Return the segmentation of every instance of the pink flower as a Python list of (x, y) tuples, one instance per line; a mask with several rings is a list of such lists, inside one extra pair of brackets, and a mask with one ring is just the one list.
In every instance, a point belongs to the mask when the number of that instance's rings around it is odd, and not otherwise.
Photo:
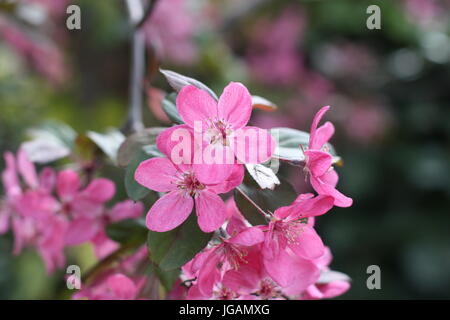
[(294, 8), (290, 7), (285, 9), (275, 21), (262, 20), (257, 23), (254, 29), (246, 55), (247, 60), (252, 74), (257, 80), (265, 84), (282, 86), (295, 84), (300, 78), (304, 68), (302, 55), (298, 51), (299, 39), (301, 39), (305, 22), (305, 16)]
[(148, 42), (154, 49), (159, 59), (168, 60), (181, 64), (190, 64), (196, 59), (197, 51), (193, 39), (196, 23), (194, 15), (188, 11), (186, 0), (166, 0), (157, 2), (154, 12), (145, 24), (143, 28)]
[(183, 87), (177, 97), (177, 109), (182, 119), (194, 133), (194, 139), (200, 133), (203, 139), (200, 143), (196, 140), (197, 146), (195, 151), (202, 150), (201, 159), (194, 158), (194, 165), (206, 167), (200, 172), (207, 176), (201, 177), (211, 182), (219, 182), (230, 175), (233, 170), (234, 154), (241, 163), (260, 163), (269, 160), (275, 148), (275, 142), (272, 136), (266, 130), (255, 127), (246, 126), (250, 118), (252, 110), (251, 96), (245, 86), (239, 83), (231, 82), (224, 90), (218, 102), (205, 91), (191, 85)]
[(324, 251), (324, 246), (322, 241), (313, 228), (308, 218), (324, 214), (333, 207), (334, 198), (327, 196), (320, 196), (315, 197), (311, 194), (301, 194), (292, 205), (286, 207), (282, 207), (276, 210), (273, 215), (273, 219), (266, 229), (263, 251), (263, 259), (264, 265), (267, 271), (278, 284), (283, 287), (290, 287), (298, 291), (304, 290), (309, 285), (315, 281), (314, 277), (318, 276), (318, 270), (310, 260), (316, 259), (323, 255)]
[[(2, 174), (2, 179), (6, 192), (6, 200), (1, 204), (0, 213), (0, 232), (5, 232), (11, 227), (14, 233), (14, 254), (19, 254), (24, 246), (31, 245), (36, 247), (44, 260), (48, 273), (53, 272), (56, 267), (62, 267), (64, 263), (64, 236), (67, 229), (67, 223), (60, 217), (54, 216), (59, 206), (57, 200), (50, 194), (54, 184), (54, 171), (48, 168), (44, 169), (38, 177), (34, 166), (27, 158), (25, 152), (20, 148), (16, 159), (11, 152), (5, 153), (6, 168)], [(23, 188), (19, 179), (18, 172), (24, 183)]]
[[(242, 182), (243, 176), (243, 170), (242, 166), (233, 166), (234, 173), (231, 174), (229, 179), (217, 184), (212, 184), (200, 178), (198, 173), (202, 171), (202, 167), (195, 168), (191, 165), (176, 165), (167, 158), (153, 158), (145, 161), (140, 164), (135, 173), (135, 177), (136, 181), (147, 188), (159, 192), (168, 192), (154, 203), (148, 212), (146, 221), (147, 227), (151, 230), (161, 232), (172, 230), (184, 222), (191, 213), (195, 203), (196, 212), (198, 219), (198, 223), (202, 231), (207, 232), (211, 232), (219, 228), (224, 222), (226, 218), (225, 205), (223, 201), (217, 194), (224, 193), (229, 191)], [(170, 153), (162, 147), (160, 151)]]
[(105, 277), (92, 286), (87, 288), (84, 288), (78, 292), (72, 297), (75, 299), (108, 300), (136, 300), (139, 290), (139, 288), (135, 282), (131, 279), (125, 275), (120, 273), (116, 273)]
[(305, 168), (310, 175), (310, 181), (312, 186), (317, 193), (321, 195), (328, 195), (334, 197), (334, 206), (344, 207), (348, 207), (352, 205), (353, 200), (339, 192), (336, 188), (336, 185), (338, 181), (338, 176), (332, 165), (332, 157), (326, 148), (326, 144), (334, 133), (334, 127), (331, 122), (327, 122), (322, 126), (317, 128), (319, 123), (325, 112), (329, 110), (330, 106), (326, 106), (321, 108), (314, 118), (311, 128), (308, 150), (304, 151), (306, 159)]
[(19, 254), (25, 246), (35, 246), (42, 257), (50, 274), (55, 268), (64, 266), (64, 246), (76, 245), (89, 241), (93, 243), (99, 257), (105, 256), (117, 247), (116, 243), (107, 238), (104, 229), (107, 224), (129, 218), (137, 218), (142, 214), (143, 208), (141, 203), (134, 203), (128, 200), (117, 204), (111, 209), (105, 208), (105, 203), (111, 199), (115, 192), (115, 187), (112, 181), (103, 178), (95, 179), (86, 187), (82, 189), (80, 178), (76, 172), (69, 170), (60, 171), (58, 175), (50, 168), (44, 168), (38, 175), (33, 164), (28, 159), (23, 149), (19, 149), (16, 159), (11, 152), (5, 153), (6, 168), (1, 175), (6, 192), (6, 199), (0, 203), (0, 233), (4, 233), (11, 227), (14, 234), (14, 254)]
[(332, 259), (332, 255), (330, 249), (327, 247), (325, 247), (325, 251), (323, 255), (319, 258), (314, 261), (321, 270), (321, 276), (316, 283), (309, 286), (302, 295), (301, 299), (311, 300), (314, 299), (320, 299), (333, 298), (343, 294), (350, 288), (349, 278), (344, 274), (333, 271), (331, 271), (328, 267)]
[(264, 238), (263, 232), (257, 227), (247, 227), (228, 239), (222, 239), (220, 244), (197, 255), (192, 263), (192, 267), (198, 272), (197, 282), (191, 290), (195, 291), (198, 290), (199, 294), (210, 297), (213, 293), (222, 290), (214, 287), (221, 282), (223, 274), (232, 269), (239, 270), (240, 266), (247, 263), (246, 257), (249, 253), (253, 246), (263, 242)]
[(72, 296), (72, 299), (112, 300), (132, 300), (139, 299), (140, 293), (144, 288), (148, 282), (146, 277), (142, 275), (142, 268), (148, 260), (148, 251), (146, 246), (142, 246), (134, 253), (123, 258), (109, 268), (97, 275), (88, 282), (82, 284), (82, 288)]

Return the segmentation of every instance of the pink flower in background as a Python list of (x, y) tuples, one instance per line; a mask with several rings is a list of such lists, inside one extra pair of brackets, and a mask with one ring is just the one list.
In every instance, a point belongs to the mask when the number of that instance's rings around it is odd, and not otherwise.
[(311, 128), (308, 150), (304, 151), (306, 159), (305, 168), (309, 174), (310, 181), (312, 186), (317, 193), (321, 195), (327, 195), (332, 196), (335, 200), (334, 205), (341, 207), (348, 207), (352, 205), (352, 199), (342, 194), (335, 188), (338, 181), (338, 176), (331, 164), (333, 160), (331, 155), (326, 148), (326, 144), (334, 133), (334, 127), (331, 122), (327, 122), (322, 126), (318, 128), (319, 123), (324, 114), (331, 108), (327, 106), (322, 108), (321, 108), (314, 118)]
[[(2, 174), (2, 181), (6, 191), (6, 199), (2, 202), (0, 210), (1, 231), (6, 232), (10, 227), (14, 233), (14, 254), (19, 254), (25, 246), (35, 246), (44, 260), (48, 273), (54, 272), (55, 267), (61, 267), (64, 263), (63, 249), (65, 244), (64, 235), (67, 228), (66, 222), (55, 215), (59, 207), (58, 203), (50, 193), (53, 173), (51, 169), (43, 170), (40, 176), (37, 175), (34, 165), (28, 161), (25, 153), (21, 148), (15, 158), (13, 154), (8, 152), (4, 155), (6, 167)], [(24, 187), (19, 179), (18, 173), (22, 179)]]
[(125, 275), (120, 273), (117, 273), (104, 277), (93, 286), (81, 290), (74, 295), (72, 299), (106, 300), (136, 300), (139, 290), (139, 289), (136, 283), (131, 279)]
[(8, 20), (0, 17), (0, 36), (24, 59), (34, 68), (45, 77), (54, 85), (59, 85), (63, 83), (67, 76), (67, 71), (64, 62), (64, 58), (59, 48), (53, 44), (50, 40), (42, 40), (38, 43), (26, 34), (19, 26)]
[(249, 46), (246, 56), (251, 72), (256, 79), (261, 82), (270, 85), (290, 85), (299, 80), (303, 70), (303, 60), (302, 55), (298, 52), (298, 48), (303, 31), (305, 20), (302, 14), (293, 8), (286, 8), (275, 21), (271, 21), (263, 20), (256, 24)]
[(104, 230), (108, 224), (129, 218), (137, 218), (141, 216), (143, 211), (143, 205), (129, 200), (118, 203), (111, 209), (106, 208), (105, 204), (112, 198), (115, 192), (115, 187), (111, 180), (101, 178), (95, 179), (83, 188), (78, 174), (70, 170), (64, 170), (56, 174), (52, 168), (44, 168), (38, 176), (34, 164), (29, 161), (24, 150), (20, 149), (16, 157), (10, 152), (4, 153), (6, 167), (2, 174), (2, 179), (6, 192), (6, 199), (0, 203), (0, 232), (4, 233), (11, 228), (14, 234), (14, 254), (19, 254), (25, 246), (32, 246), (37, 248), (45, 263), (49, 273), (64, 265), (64, 247), (76, 245), (90, 241), (95, 247), (96, 252), (99, 257), (103, 257), (117, 248), (118, 244), (108, 238)]
[(82, 289), (73, 294), (72, 299), (108, 300), (131, 300), (140, 299), (141, 292), (145, 289), (148, 282), (148, 278), (142, 274), (143, 267), (148, 258), (148, 251), (145, 245), (137, 249), (137, 251), (130, 255), (123, 257), (115, 264), (94, 277), (87, 283), (82, 283)]
[(194, 43), (194, 30), (196, 23), (194, 14), (189, 11), (187, 0), (164, 0), (157, 3), (153, 13), (143, 27), (147, 38), (148, 44), (152, 46), (160, 59), (167, 60), (180, 64), (191, 64), (196, 58), (197, 54), (197, 50)]

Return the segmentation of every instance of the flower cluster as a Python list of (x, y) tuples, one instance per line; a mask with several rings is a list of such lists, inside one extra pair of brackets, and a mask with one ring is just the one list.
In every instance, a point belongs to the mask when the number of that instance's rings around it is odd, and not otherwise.
[[(226, 193), (236, 188), (242, 183), (244, 175), (244, 164), (250, 164), (248, 154), (254, 149), (262, 150), (263, 157), (256, 158), (256, 163), (266, 162), (273, 153), (275, 143), (271, 137), (262, 141), (249, 139), (250, 144), (236, 152), (233, 142), (245, 133), (237, 131), (247, 125), (251, 112), (251, 96), (242, 84), (232, 83), (226, 87), (217, 103), (207, 92), (192, 86), (185, 86), (180, 92), (177, 99), (178, 112), (185, 123), (165, 130), (159, 135), (157, 144), (164, 157), (150, 159), (141, 163), (135, 173), (135, 179), (142, 185), (154, 191), (165, 193), (150, 209), (147, 215), (147, 228), (161, 233), (180, 226), (195, 208), (200, 229), (205, 232), (216, 231), (216, 235), (202, 251), (182, 267), (182, 276), (171, 292), (171, 297), (191, 299), (309, 299), (330, 298), (341, 294), (349, 288), (349, 277), (328, 268), (331, 261), (331, 253), (314, 229), (315, 217), (325, 214), (334, 206), (345, 207), (351, 206), (353, 200), (337, 190), (338, 175), (333, 167), (334, 158), (330, 153), (328, 142), (335, 130), (330, 121), (319, 127), (319, 123), (329, 107), (323, 107), (316, 115), (312, 123), (308, 147), (304, 151), (304, 171), (317, 195), (311, 193), (301, 194), (289, 205), (280, 207), (273, 212), (259, 208), (268, 225), (251, 225), (238, 209), (233, 199), (229, 199), (226, 205), (218, 194)], [(238, 161), (232, 164), (222, 162), (206, 163), (192, 161), (195, 150), (203, 151), (211, 145), (214, 152), (233, 153)], [(198, 133), (205, 133), (200, 140), (189, 139), (188, 148), (179, 148), (180, 144), (178, 130), (186, 130), (190, 138)], [(265, 130), (252, 127), (244, 127), (269, 135)], [(175, 161), (176, 156), (183, 161)]]
[(65, 261), (64, 248), (90, 241), (94, 245), (96, 253), (100, 258), (108, 254), (119, 245), (108, 238), (105, 232), (105, 225), (128, 218), (137, 218), (141, 216), (143, 209), (142, 203), (135, 203), (129, 200), (116, 204), (113, 208), (108, 208), (104, 205), (115, 195), (115, 186), (113, 182), (104, 178), (93, 179), (84, 188), (77, 172), (70, 170), (63, 170), (58, 172), (47, 166), (38, 174), (33, 163), (29, 161), (24, 150), (20, 149), (15, 157), (12, 153), (8, 152), (4, 155), (6, 167), (2, 174), (2, 179), (6, 194), (5, 198), (0, 201), (0, 234), (12, 229), (14, 236), (14, 254), (19, 254), (25, 246), (32, 246), (36, 248), (42, 257), (49, 273), (64, 266)]
[[(151, 230), (162, 232), (174, 229), (186, 220), (195, 206), (200, 228), (205, 232), (215, 231), (225, 222), (226, 216), (224, 201), (217, 195), (229, 192), (242, 183), (244, 175), (243, 163), (247, 163), (253, 158), (258, 164), (271, 158), (275, 145), (274, 139), (266, 130), (247, 126), (252, 110), (251, 97), (247, 89), (240, 83), (231, 83), (226, 88), (217, 103), (207, 92), (192, 86), (185, 86), (177, 96), (177, 106), (181, 117), (185, 123), (165, 130), (158, 136), (157, 143), (158, 148), (166, 157), (148, 159), (141, 163), (135, 173), (135, 178), (141, 185), (158, 192), (168, 192), (153, 205), (147, 216), (147, 225)], [(215, 158), (210, 162), (201, 157), (205, 152)], [(249, 143), (239, 143), (248, 133), (251, 138)], [(198, 134), (201, 139), (195, 139)]]

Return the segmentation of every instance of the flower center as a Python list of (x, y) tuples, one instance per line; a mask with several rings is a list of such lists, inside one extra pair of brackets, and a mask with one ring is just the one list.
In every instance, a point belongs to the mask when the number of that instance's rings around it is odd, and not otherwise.
[(302, 226), (302, 221), (296, 220), (298, 221), (293, 221), (285, 222), (280, 220), (275, 222), (275, 224), (274, 231), (278, 234), (285, 238), (290, 244), (294, 244), (298, 243), (301, 234), (303, 229)]
[(255, 293), (263, 299), (267, 299), (274, 298), (278, 297), (280, 292), (277, 288), (276, 284), (270, 279), (268, 278), (264, 278), (260, 283), (260, 287), (259, 292)]
[(206, 188), (205, 187), (197, 178), (196, 178), (194, 173), (190, 172), (185, 172), (183, 173), (182, 173), (177, 182), (178, 189), (179, 189), (187, 193), (191, 196), (195, 196), (199, 193), (198, 192)]
[(227, 137), (231, 135), (232, 131), (231, 126), (226, 123), (222, 120), (214, 120), (216, 121), (211, 121), (207, 130), (205, 134), (205, 137), (207, 141), (211, 144), (217, 144), (225, 146), (228, 146), (229, 144)]
[(239, 246), (225, 242), (224, 243), (224, 253), (230, 265), (234, 270), (238, 270), (240, 265), (248, 262), (245, 260), (245, 256), (247, 256), (248, 252)]

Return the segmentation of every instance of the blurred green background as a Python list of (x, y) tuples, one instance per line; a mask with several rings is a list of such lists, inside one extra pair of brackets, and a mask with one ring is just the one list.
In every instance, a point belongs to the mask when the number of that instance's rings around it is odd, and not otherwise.
[[(450, 1), (413, 0), (397, 1), (267, 1), (160, 0), (145, 28), (160, 66), (199, 79), (219, 93), (229, 81), (241, 81), (256, 95), (268, 98), (280, 107), (276, 112), (255, 111), (252, 122), (263, 127), (286, 126), (308, 131), (314, 113), (323, 105), (333, 106), (326, 118), (335, 123), (337, 130), (332, 142), (344, 160), (344, 166), (337, 169), (341, 178), (338, 188), (354, 199), (354, 205), (347, 209), (337, 208), (317, 221), (318, 231), (335, 256), (331, 267), (352, 277), (352, 288), (340, 299), (450, 299), (450, 48)], [(123, 125), (127, 115), (131, 32), (124, 0), (75, 1), (27, 0), (0, 5), (0, 152), (15, 150), (26, 137), (27, 129), (48, 120), (63, 121), (79, 132), (90, 130), (99, 131)], [(12, 235), (0, 236), (0, 299), (64, 298), (64, 269), (48, 277), (39, 256), (31, 249), (16, 258), (12, 254)], [(93, 254), (88, 246), (70, 249), (68, 261), (88, 267), (93, 264)], [(65, 7), (75, 3), (81, 7), (81, 30), (67, 30)], [(381, 30), (370, 30), (366, 27), (367, 7), (376, 3), (381, 9)], [(377, 264), (381, 269), (381, 290), (368, 290), (366, 268)], [(301, 191), (307, 191), (300, 168), (290, 168), (281, 172)], [(144, 111), (146, 126), (165, 125), (150, 111), (156, 109), (146, 100)], [(105, 167), (118, 183), (118, 198), (125, 197), (122, 186), (123, 171)], [(152, 86), (171, 91), (160, 74), (151, 79)], [(153, 73), (149, 65), (146, 74)], [(5, 163), (0, 160), (0, 171)]]

